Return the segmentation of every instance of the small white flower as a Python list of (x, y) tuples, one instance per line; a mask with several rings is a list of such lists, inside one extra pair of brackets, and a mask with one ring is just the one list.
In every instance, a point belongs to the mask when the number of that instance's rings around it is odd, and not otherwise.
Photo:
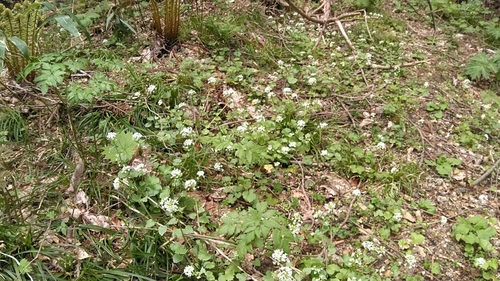
[(290, 148), (286, 146), (283, 146), (281, 149), (282, 152), (286, 154), (287, 153), (290, 151)]
[(229, 89), (225, 89), (223, 92), (223, 95), (226, 97), (232, 96), (233, 94), (237, 94), (237, 92), (232, 88), (227, 88)]
[(161, 208), (166, 212), (170, 214), (178, 211), (179, 209), (178, 204), (178, 200), (169, 198), (164, 198), (160, 203)]
[(189, 265), (190, 266), (186, 266), (184, 269), (184, 275), (188, 276), (186, 277), (191, 277), (193, 275), (194, 271), (195, 270), (193, 266)]
[(113, 185), (114, 189), (119, 189), (120, 187), (120, 178), (116, 177), (113, 182)]
[(355, 196), (360, 196), (361, 194), (360, 190), (358, 189), (356, 189), (352, 191), (352, 194)]
[(298, 97), (299, 96), (295, 93), (292, 93), (291, 96), (292, 99), (297, 99)]
[(276, 116), (276, 122), (277, 122), (279, 123), (283, 121), (283, 117), (281, 115), (277, 115), (279, 116)]
[(476, 258), (474, 264), (477, 267), (481, 267), (486, 264), (486, 260), (484, 258), (480, 257), (478, 258)]
[(279, 162), (274, 162), (274, 166), (277, 167), (278, 167), (282, 164)]
[(384, 142), (380, 142), (374, 147), (377, 149), (384, 149), (386, 148), (386, 144)]
[(193, 129), (190, 127), (187, 127), (183, 128), (180, 132), (180, 134), (184, 137), (186, 137), (190, 135), (191, 133), (192, 135)]
[(277, 280), (282, 281), (294, 281), (293, 272), (292, 268), (288, 266), (284, 266), (280, 267), (276, 274), (276, 276)]
[(415, 256), (411, 254), (406, 254), (405, 256), (406, 264), (409, 269), (411, 269), (415, 267), (417, 261)]
[(213, 165), (215, 166), (213, 166), (216, 171), (222, 171), (223, 169), (223, 167), (221, 163), (219, 162), (218, 162)]
[(291, 148), (295, 148), (297, 146), (296, 142), (292, 142), (294, 141), (290, 142), (288, 146)]
[(264, 132), (265, 131), (265, 127), (261, 125), (261, 127), (260, 125), (257, 129), (258, 132)]
[(484, 194), (480, 194), (482, 195), (479, 195), (478, 199), (480, 200), (481, 204), (483, 204), (483, 205), (488, 203), (488, 195)]
[(265, 94), (266, 93), (270, 93), (272, 91), (272, 87), (268, 86), (264, 89)]
[(105, 137), (109, 140), (114, 140), (117, 134), (116, 132), (108, 132), (107, 136)]
[(260, 103), (260, 100), (258, 99), (254, 99), (251, 101), (252, 105), (256, 105)]
[(469, 89), (471, 86), (471, 81), (468, 79), (464, 79), (462, 82), (462, 87), (465, 89)]
[(159, 106), (163, 105), (163, 100), (161, 99), (158, 100), (158, 104)]
[(214, 77), (209, 77), (207, 80), (208, 83), (211, 84), (216, 83), (217, 79)]
[(134, 93), (132, 98), (135, 99), (139, 98), (141, 95), (141, 93), (140, 92), (136, 92)]
[(187, 189), (194, 189), (196, 188), (196, 184), (197, 184), (196, 180), (192, 179), (190, 179), (185, 182), (184, 187)]
[(269, 99), (275, 96), (274, 92), (270, 92), (267, 94), (267, 98)]
[(425, 88), (428, 88), (429, 87), (429, 83), (427, 82), (425, 82), (424, 85)]
[(328, 156), (328, 150), (321, 150), (320, 154), (322, 155), (320, 156)]
[(182, 172), (181, 170), (176, 168), (177, 169), (172, 170), (171, 173), (171, 177), (172, 179), (179, 178), (182, 176)]
[(298, 120), (297, 122), (297, 126), (300, 130), (301, 129), (306, 125), (306, 122), (303, 120)]
[(132, 135), (132, 139), (137, 141), (143, 137), (144, 136), (140, 133), (136, 132)]
[(242, 81), (244, 79), (243, 75), (239, 75), (236, 77), (236, 81)]
[(149, 85), (147, 89), (148, 94), (149, 93), (152, 93), (156, 88), (156, 86), (154, 85)]
[(191, 139), (186, 139), (183, 144), (183, 146), (186, 150), (187, 149), (194, 144), (194, 141)]
[(286, 263), (290, 262), (290, 261), (286, 253), (281, 249), (277, 249), (273, 251), (272, 257), (274, 261), (273, 263), (277, 265), (283, 263), (287, 264)]
[(315, 77), (312, 77), (308, 79), (307, 84), (312, 85), (316, 84), (317, 81)]
[(319, 128), (322, 129), (328, 126), (329, 125), (325, 122), (323, 122), (319, 124)]
[(440, 222), (443, 226), (444, 225), (446, 224), (448, 220), (447, 217), (443, 216), (441, 216), (440, 218)]
[(186, 93), (191, 96), (192, 95), (196, 94), (196, 91), (192, 89), (191, 89)]
[(283, 92), (286, 96), (286, 94), (291, 94), (292, 93), (292, 89), (288, 87), (284, 87), (286, 88), (283, 88)]
[(324, 207), (328, 213), (332, 214), (333, 213), (334, 213), (336, 206), (336, 204), (332, 202), (330, 202), (326, 204), (325, 203)]
[(200, 178), (204, 178), (205, 176), (205, 172), (201, 170), (197, 172), (197, 177)]
[(245, 121), (243, 124), (237, 127), (237, 131), (244, 133), (246, 130), (247, 132), (247, 124)]
[(278, 60), (277, 63), (279, 67), (280, 65), (280, 67), (284, 65), (284, 62), (282, 60)]
[(402, 214), (400, 212), (396, 212), (393, 214), (393, 218), (394, 220), (399, 222), (402, 218)]

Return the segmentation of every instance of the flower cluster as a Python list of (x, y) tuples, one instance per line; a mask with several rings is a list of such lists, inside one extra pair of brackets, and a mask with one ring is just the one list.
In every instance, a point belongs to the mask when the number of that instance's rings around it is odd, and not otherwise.
[(302, 224), (303, 220), (301, 216), (297, 211), (296, 213), (294, 213), (291, 219), (292, 222), (288, 225), (288, 227), (293, 235), (297, 236), (300, 232), (300, 228)]
[(160, 203), (161, 208), (167, 213), (170, 214), (177, 212), (179, 210), (178, 201), (177, 199), (172, 199), (167, 197), (161, 200)]

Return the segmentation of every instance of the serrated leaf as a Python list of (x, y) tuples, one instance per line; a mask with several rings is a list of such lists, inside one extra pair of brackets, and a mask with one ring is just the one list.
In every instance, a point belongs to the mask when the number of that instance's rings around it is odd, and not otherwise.
[(490, 76), (491, 70), (495, 68), (493, 64), (492, 65), (492, 60), (483, 52), (481, 52), (470, 58), (468, 63), (466, 66), (466, 74), (472, 79), (483, 78), (487, 78)]

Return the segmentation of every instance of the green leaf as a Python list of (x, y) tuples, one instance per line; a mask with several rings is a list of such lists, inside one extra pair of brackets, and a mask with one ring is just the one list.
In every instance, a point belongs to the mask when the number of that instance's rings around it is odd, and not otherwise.
[(66, 15), (59, 15), (53, 18), (66, 30), (73, 36), (75, 37), (79, 37), (80, 35), (80, 33), (76, 27), (70, 16)]
[(21, 274), (25, 274), (31, 272), (30, 262), (29, 261), (25, 259), (21, 259), (18, 266), (18, 269)]
[[(69, 9), (65, 8), (61, 9), (68, 15), (69, 15), (72, 20), (75, 21), (82, 30), (87, 40), (91, 45), (92, 43), (91, 38), (89, 33), (86, 27)], [(88, 15), (87, 16), (88, 18)]]
[(16, 47), (26, 59), (29, 58), (30, 54), (29, 53), (29, 49), (26, 43), (21, 39), (15, 36), (13, 36), (8, 38), (8, 40), (16, 46)]
[(435, 275), (437, 275), (441, 273), (441, 269), (439, 264), (437, 263), (432, 263), (431, 266), (431, 273)]
[(452, 171), (453, 169), (449, 163), (443, 163), (436, 166), (436, 168), (437, 172), (442, 176), (444, 176), (449, 175)]
[[(150, 219), (149, 218), (146, 222), (145, 228), (146, 226), (146, 228), (150, 228), (152, 227), (156, 224), (154, 220)], [(162, 233), (161, 235), (163, 235)]]
[(490, 75), (491, 71), (495, 68), (492, 63), (490, 57), (483, 52), (481, 52), (470, 58), (468, 63), (466, 66), (466, 74), (472, 78), (470, 79), (484, 78), (488, 78)]
[(412, 232), (411, 234), (412, 240), (413, 243), (415, 244), (419, 244), (424, 242), (425, 240), (425, 236), (421, 235), (422, 234)]
[(167, 226), (163, 225), (158, 228), (158, 233), (162, 236), (167, 232), (168, 228)]

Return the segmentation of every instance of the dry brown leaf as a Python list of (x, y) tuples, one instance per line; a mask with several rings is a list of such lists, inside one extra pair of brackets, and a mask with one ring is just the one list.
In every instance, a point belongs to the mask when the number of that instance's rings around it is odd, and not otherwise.
[(74, 171), (72, 175), (68, 189), (63, 193), (68, 194), (70, 194), (74, 192), (78, 187), (78, 186), (82, 180), (85, 172), (85, 168), (83, 159), (77, 155), (77, 163)]
[(111, 219), (109, 217), (101, 215), (95, 215), (88, 213), (90, 212), (85, 212), (82, 216), (83, 221), (87, 224), (98, 226), (100, 227), (109, 229), (110, 227), (110, 223)]
[(78, 205), (84, 205), (88, 208), (89, 203), (89, 199), (88, 197), (83, 190), (79, 189), (75, 197), (75, 204)]
[(416, 220), (411, 213), (405, 211), (403, 214), (403, 218), (409, 221), (414, 223), (415, 221), (416, 223)]
[(75, 255), (77, 260), (81, 260), (86, 259), (91, 257), (85, 250), (81, 248), (77, 248), (75, 251)]

